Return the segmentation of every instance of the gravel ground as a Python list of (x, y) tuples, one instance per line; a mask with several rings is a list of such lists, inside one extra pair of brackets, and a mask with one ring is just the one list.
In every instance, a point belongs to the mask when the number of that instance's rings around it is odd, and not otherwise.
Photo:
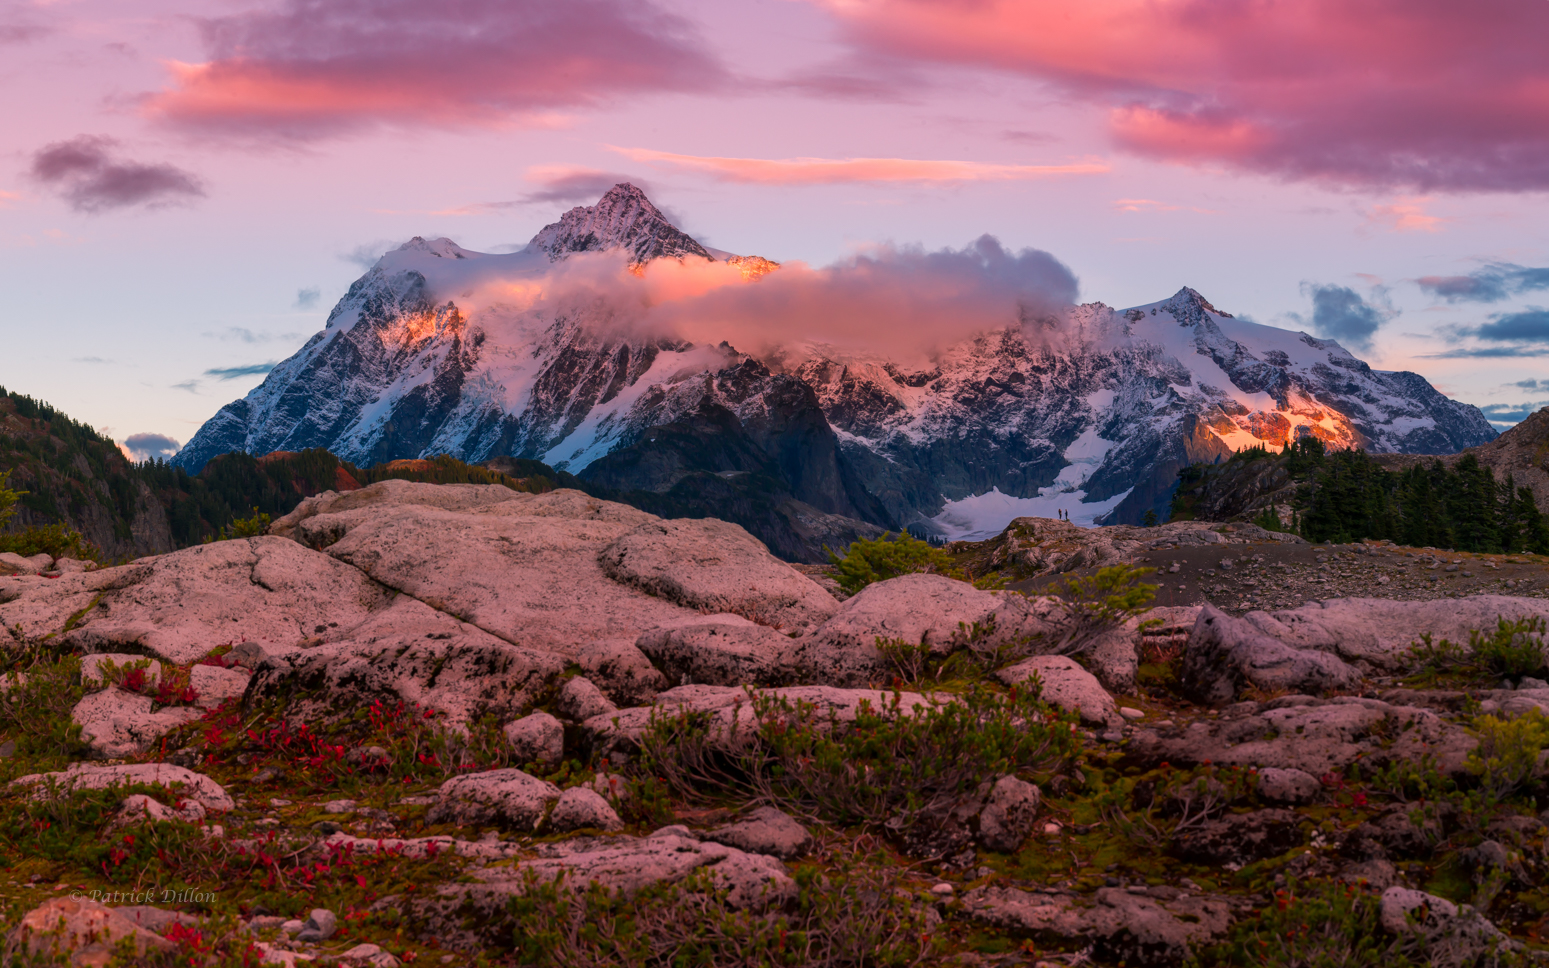
[[(1487, 555), (1379, 545), (1310, 545), (1267, 542), (1242, 545), (1180, 547), (1148, 551), (1136, 560), (1158, 570), (1149, 580), (1159, 585), (1155, 605), (1196, 605), (1208, 602), (1230, 612), (1297, 607), (1309, 601), (1353, 597), (1365, 597), (1415, 601), (1488, 594), (1542, 597), (1549, 593), (1549, 558), (1529, 554)], [(1042, 576), (1008, 586), (1021, 591), (1040, 592), (1070, 576)], [(1092, 569), (1072, 572), (1072, 576), (1088, 574)]]

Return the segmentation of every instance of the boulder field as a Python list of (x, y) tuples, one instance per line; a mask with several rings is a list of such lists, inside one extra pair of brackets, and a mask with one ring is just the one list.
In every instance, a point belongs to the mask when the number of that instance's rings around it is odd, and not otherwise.
[[(29, 817), (60, 798), (118, 796), (85, 840), (106, 843), (146, 824), (184, 829), (206, 851), (287, 856), (294, 899), (130, 905), (56, 896), (7, 925), (6, 953), (100, 964), (113, 944), (141, 959), (174, 955), (195, 925), (272, 963), (402, 964), (413, 956), (463, 964), (479, 952), (546, 964), (595, 956), (596, 935), (566, 929), (555, 891), (594, 889), (587, 918), (621, 917), (598, 897), (634, 906), (631, 936), (668, 946), (683, 917), (718, 938), (732, 925), (787, 925), (829, 945), (808, 964), (867, 964), (835, 952), (870, 946), (930, 963), (985, 963), (974, 947), (1075, 964), (1180, 965), (1267, 923), (1274, 901), (1327, 883), (1370, 909), (1368, 944), (1508, 957), (1535, 958), (1521, 911), (1535, 909), (1545, 828), (1521, 798), (1540, 782), (1532, 759), (1506, 786), (1481, 767), (1479, 720), (1549, 714), (1549, 684), (1529, 675), (1448, 671), (1414, 647), (1422, 635), (1464, 644), (1473, 632), (1520, 620), (1519, 647), (1549, 610), (1541, 599), (1496, 595), (1422, 602), (1342, 597), (1274, 611), (1226, 611), (1207, 603), (1118, 616), (1073, 639), (1084, 606), (1060, 596), (986, 590), (939, 574), (911, 574), (872, 584), (843, 600), (733, 523), (663, 518), (568, 490), (526, 495), (500, 487), (389, 482), (308, 499), (262, 536), (222, 541), (104, 569), (19, 558), (0, 579), (0, 649), (18, 659), (0, 683), (0, 703), (22, 695), (55, 662), (73, 661), (73, 758), (7, 777), (7, 808)], [(1128, 561), (1155, 545), (1136, 529), (1087, 538), (1061, 523), (1022, 518), (986, 553), (1060, 572)], [(362, 864), (352, 910), (316, 908), (323, 873)], [(1253, 542), (1257, 534), (1173, 529), (1197, 544)], [(418, 866), (410, 879), (368, 889), (385, 861)], [(545, 956), (525, 948), (531, 917), (552, 922)]]

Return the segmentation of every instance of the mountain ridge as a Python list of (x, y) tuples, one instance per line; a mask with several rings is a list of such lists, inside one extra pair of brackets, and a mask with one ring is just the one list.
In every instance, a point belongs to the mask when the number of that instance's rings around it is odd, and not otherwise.
[[(806, 388), (828, 435), (809, 435), (796, 458), (778, 458), (785, 492), (801, 502), (802, 473), (830, 481), (811, 505), (824, 513), (960, 539), (997, 529), (1012, 517), (1066, 510), (1083, 523), (1137, 523), (1148, 510), (1165, 510), (1180, 468), (1261, 443), (1278, 447), (1308, 433), (1335, 447), (1361, 446), (1376, 452), (1445, 453), (1490, 440), (1495, 434), (1478, 409), (1445, 398), (1417, 374), (1377, 372), (1333, 341), (1256, 324), (1224, 313), (1188, 286), (1164, 300), (1124, 310), (1087, 302), (1053, 318), (1022, 322), (1008, 305), (1006, 325), (948, 344), (923, 368), (877, 353), (837, 358), (821, 347), (761, 361), (733, 347), (618, 325), (616, 308), (593, 302), (513, 304), (501, 293), (542, 288), (557, 267), (616, 254), (638, 276), (659, 260), (738, 266), (748, 286), (781, 271), (769, 260), (710, 251), (672, 225), (637, 187), (621, 183), (591, 207), (577, 207), (538, 232), (525, 250), (505, 255), (474, 253), (446, 240), (416, 239), (382, 257), (338, 302), (325, 327), (246, 397), (221, 409), (173, 460), (190, 469), (225, 451), (265, 452), (323, 446), (358, 464), (445, 453), (473, 462), (503, 456), (536, 459), (584, 478), (620, 464), (598, 464), (611, 454), (639, 447), (651, 428), (681, 422), (718, 406), (747, 428), (782, 423), (811, 408), (795, 385)], [(664, 494), (676, 469), (643, 489)]]

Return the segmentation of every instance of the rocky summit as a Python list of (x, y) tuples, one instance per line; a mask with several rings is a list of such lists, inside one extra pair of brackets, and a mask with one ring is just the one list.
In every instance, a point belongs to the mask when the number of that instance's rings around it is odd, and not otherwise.
[[(1448, 454), (1495, 438), (1479, 409), (1446, 398), (1416, 373), (1375, 371), (1336, 342), (1236, 318), (1188, 286), (1161, 300), (1122, 310), (1098, 302), (1047, 308), (1007, 299), (1002, 319), (916, 358), (887, 336), (861, 349), (769, 332), (688, 340), (671, 326), (631, 318), (649, 292), (610, 296), (610, 289), (677, 263), (684, 273), (718, 271), (733, 286), (778, 285), (783, 269), (768, 259), (709, 250), (674, 226), (635, 185), (622, 184), (538, 231), (526, 248), (506, 255), (474, 252), (445, 239), (416, 238), (382, 256), (333, 307), (326, 325), (252, 391), (208, 420), (172, 461), (192, 473), (228, 451), (262, 454), (321, 447), (360, 465), (446, 454), (474, 463), (509, 457), (540, 461), (616, 492), (630, 504), (690, 516), (735, 517), (784, 552), (786, 532), (867, 534), (867, 528), (906, 529), (948, 538), (991, 538), (1017, 515), (1071, 512), (1082, 522), (1141, 524), (1149, 510), (1165, 517), (1179, 469), (1256, 445), (1278, 448), (1304, 436), (1377, 453)], [(595, 284), (584, 299), (573, 295), (587, 278)]]
[[(0, 562), (0, 831), (6, 964), (668, 965), (687, 955), (698, 965), (1233, 965), (1538, 963), (1544, 911), (1549, 690), (1541, 561), (1518, 554), (1510, 584), (1449, 585), (1412, 548), (1328, 547), (1316, 590), (1264, 563), (1305, 543), (1244, 524), (1082, 529), (1054, 519), (1020, 518), (993, 541), (944, 549), (858, 582), (855, 567), (790, 566), (739, 526), (715, 519), (666, 519), (579, 492), (393, 480), (311, 497), (259, 536), (221, 540), (112, 567), (39, 556)], [(1218, 575), (1248, 574), (1280, 608), (1257, 608), (1213, 578), (1193, 603), (1155, 604), (1152, 585), (1194, 575), (1193, 550), (1213, 552)], [(1417, 593), (1377, 598), (1378, 585)]]

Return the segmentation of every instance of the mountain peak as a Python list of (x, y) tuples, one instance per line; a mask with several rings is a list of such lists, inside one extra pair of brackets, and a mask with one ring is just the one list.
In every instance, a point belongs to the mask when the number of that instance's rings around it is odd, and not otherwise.
[(428, 241), (419, 235), (408, 241), (393, 251), (417, 253), (422, 252), (437, 257), (443, 258), (466, 259), (480, 254), (463, 248), (448, 238), (443, 237)]
[(552, 262), (575, 252), (625, 249), (632, 263), (641, 264), (663, 257), (682, 259), (691, 256), (715, 261), (713, 256), (698, 242), (674, 226), (637, 186), (623, 182), (608, 190), (594, 206), (572, 208), (556, 222), (546, 226), (533, 237), (529, 246), (545, 253)]
[(1216, 309), (1201, 293), (1185, 285), (1172, 297), (1163, 304), (1162, 308), (1172, 313), (1179, 322), (1192, 324), (1200, 321), (1207, 312), (1225, 318), (1233, 318), (1231, 314)]

